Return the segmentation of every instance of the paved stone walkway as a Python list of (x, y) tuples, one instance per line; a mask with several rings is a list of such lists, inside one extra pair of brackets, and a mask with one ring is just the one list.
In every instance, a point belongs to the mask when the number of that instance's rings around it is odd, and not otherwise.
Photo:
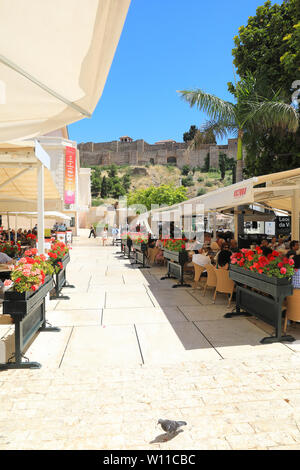
[[(260, 345), (260, 339), (272, 331), (265, 323), (244, 318), (224, 319), (227, 301), (220, 293), (215, 304), (211, 302), (212, 292), (203, 297), (201, 290), (185, 289), (173, 289), (171, 280), (159, 281), (166, 268), (156, 267), (143, 271), (121, 258), (116, 247), (101, 247), (98, 240), (90, 240), (83, 236), (73, 247), (67, 280), (77, 288), (62, 291), (71, 299), (49, 302), (47, 318), (52, 324), (61, 327), (61, 333), (40, 333), (25, 354), (28, 358), (42, 363), (40, 370), (13, 370), (0, 372), (0, 449), (249, 449), (300, 449), (300, 327), (290, 331), (299, 340), (292, 344)], [(159, 418), (180, 419), (188, 422), (184, 430), (168, 442), (156, 423)]]

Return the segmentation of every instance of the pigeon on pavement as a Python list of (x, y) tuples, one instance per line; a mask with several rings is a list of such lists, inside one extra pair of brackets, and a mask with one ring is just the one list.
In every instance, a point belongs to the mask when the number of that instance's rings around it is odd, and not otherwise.
[(180, 421), (168, 420), (159, 419), (157, 424), (160, 424), (163, 430), (164, 431), (169, 434), (177, 433), (175, 432), (181, 427), (188, 424), (184, 421)]

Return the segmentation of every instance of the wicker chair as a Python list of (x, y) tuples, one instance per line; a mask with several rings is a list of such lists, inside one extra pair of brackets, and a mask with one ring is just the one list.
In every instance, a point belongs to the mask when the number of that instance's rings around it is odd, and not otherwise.
[(160, 250), (159, 248), (155, 247), (151, 248), (148, 248), (148, 258), (150, 262), (150, 263), (154, 264), (156, 256)]
[(210, 264), (208, 264), (204, 266), (204, 269), (207, 271), (207, 275), (206, 284), (205, 284), (203, 296), (205, 296), (207, 287), (216, 287), (217, 281), (216, 274), (215, 270), (216, 271), (215, 267)]
[(205, 267), (199, 265), (193, 262), (194, 270), (194, 284), (193, 288), (196, 289), (199, 281), (202, 274), (205, 270)]
[(286, 299), (286, 314), (284, 322), (284, 333), (286, 332), (287, 326), (287, 321), (289, 320), (293, 321), (300, 322), (300, 289), (294, 289), (293, 294), (292, 296), (288, 296)]
[(231, 301), (235, 285), (234, 281), (229, 278), (229, 271), (224, 269), (215, 269), (217, 281), (214, 296), (213, 298), (215, 303), (215, 301), (217, 292), (223, 293), (230, 294), (228, 306), (230, 306)]

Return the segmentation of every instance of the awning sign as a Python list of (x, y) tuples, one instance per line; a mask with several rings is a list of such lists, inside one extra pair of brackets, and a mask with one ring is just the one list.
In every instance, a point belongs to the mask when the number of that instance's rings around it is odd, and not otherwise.
[(247, 187), (242, 187), (244, 188), (240, 188), (234, 191), (234, 198), (240, 198), (246, 195), (247, 189)]
[(65, 204), (75, 204), (75, 195), (76, 183), (75, 179), (76, 167), (76, 149), (72, 147), (65, 147), (65, 185), (64, 200)]

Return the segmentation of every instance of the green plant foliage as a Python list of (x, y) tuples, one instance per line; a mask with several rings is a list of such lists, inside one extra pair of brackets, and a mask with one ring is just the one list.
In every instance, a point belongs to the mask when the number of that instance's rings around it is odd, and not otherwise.
[(193, 186), (194, 184), (192, 175), (188, 175), (190, 176), (184, 177), (182, 179), (182, 185), (185, 187)]
[(97, 196), (100, 194), (101, 190), (102, 179), (101, 178), (101, 171), (100, 167), (94, 166), (91, 169), (91, 194), (93, 198), (93, 196)]
[(194, 138), (196, 134), (198, 129), (197, 128), (195, 125), (191, 125), (189, 131), (184, 133), (183, 135), (183, 139), (185, 143), (192, 141)]
[[(300, 78), (300, 0), (284, 0), (281, 4), (266, 2), (256, 10), (256, 15), (249, 17), (247, 25), (239, 27), (238, 35), (234, 37), (235, 46), (233, 50), (234, 62), (240, 77), (245, 77), (250, 72), (256, 76), (265, 95), (271, 96), (274, 89), (278, 91), (278, 96), (287, 103), (291, 103), (293, 90), (291, 85)], [(257, 176), (262, 174), (292, 169), (299, 166), (300, 143), (300, 128), (292, 135), (285, 130), (272, 132), (271, 126), (268, 130), (258, 127), (254, 134), (246, 134), (244, 140), (246, 151), (246, 164), (245, 175), (250, 176)], [(235, 95), (236, 87), (229, 82), (229, 90)], [(297, 87), (293, 89), (296, 94), (296, 99), (300, 97), (297, 91)]]
[(202, 172), (208, 172), (210, 168), (210, 155), (208, 152), (207, 154), (204, 161), (204, 165), (201, 169)]
[(197, 196), (201, 196), (205, 194), (206, 192), (205, 188), (201, 187), (202, 188), (199, 188), (197, 192)]
[(128, 206), (131, 206), (139, 204), (144, 205), (150, 211), (152, 204), (165, 205), (172, 205), (183, 201), (187, 199), (186, 188), (182, 186), (178, 187), (173, 186), (169, 185), (162, 185), (158, 187), (152, 186), (146, 189), (141, 189), (133, 191), (128, 194), (127, 199)]
[(185, 176), (187, 176), (189, 174), (190, 170), (190, 166), (188, 165), (184, 165), (181, 170), (181, 174)]
[[(253, 73), (264, 80), (266, 86), (272, 89), (281, 90), (282, 95), (286, 98), (287, 102), (290, 101), (291, 91), (291, 86), (294, 80), (299, 79), (300, 49), (300, 32), (299, 28), (300, 16), (300, 4), (299, 0), (284, 0), (281, 5), (268, 1), (256, 9), (256, 15), (249, 17), (247, 25), (240, 27), (238, 33), (234, 38), (235, 47), (232, 52), (234, 57), (234, 64), (240, 77), (245, 77), (249, 71)], [(229, 85), (234, 88), (232, 84)]]

